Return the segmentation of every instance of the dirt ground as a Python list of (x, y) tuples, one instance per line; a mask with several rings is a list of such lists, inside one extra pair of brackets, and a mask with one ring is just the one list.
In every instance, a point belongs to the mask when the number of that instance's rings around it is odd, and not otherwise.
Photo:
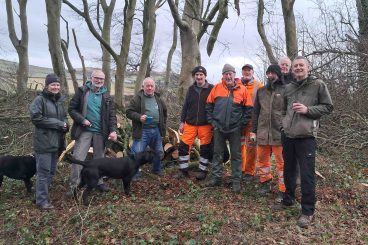
[[(368, 188), (363, 184), (368, 182), (368, 169), (367, 158), (359, 152), (353, 155), (345, 155), (342, 149), (319, 149), (316, 167), (323, 178), (317, 177), (317, 209), (313, 225), (307, 229), (301, 229), (295, 224), (301, 209), (273, 211), (277, 178), (273, 182), (273, 193), (263, 196), (255, 194), (259, 184), (257, 180), (247, 183), (242, 183), (242, 190), (240, 194), (234, 194), (226, 184), (231, 170), (226, 164), (223, 185), (217, 188), (203, 188), (203, 182), (195, 180), (194, 175), (198, 167), (194, 162), (190, 179), (177, 180), (172, 177), (177, 172), (177, 163), (169, 160), (164, 162), (164, 177), (159, 177), (151, 174), (149, 165), (142, 169), (143, 180), (132, 184), (132, 194), (129, 198), (122, 193), (120, 184), (108, 179), (107, 184), (112, 190), (107, 193), (94, 192), (90, 206), (84, 207), (79, 201), (66, 196), (70, 167), (69, 163), (64, 162), (59, 165), (55, 180), (50, 187), (50, 199), (56, 209), (48, 212), (40, 211), (33, 203), (34, 195), (26, 195), (23, 183), (5, 177), (0, 193), (0, 244), (368, 244)], [(24, 155), (32, 152), (32, 128), (27, 111), (28, 106), (35, 94), (31, 92), (21, 96), (0, 98), (0, 155), (7, 154)]]

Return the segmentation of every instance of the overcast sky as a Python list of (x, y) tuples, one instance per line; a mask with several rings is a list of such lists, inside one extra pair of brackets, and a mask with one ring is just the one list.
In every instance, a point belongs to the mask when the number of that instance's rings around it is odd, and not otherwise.
[[(202, 53), (202, 65), (208, 69), (208, 80), (214, 83), (218, 82), (221, 78), (221, 69), (226, 62), (236, 67), (237, 76), (241, 76), (241, 67), (246, 63), (250, 63), (256, 66), (257, 75), (261, 77), (263, 69), (262, 65), (257, 56), (260, 52), (262, 45), (257, 31), (256, 22), (256, 8), (255, 1), (244, 1), (248, 4), (241, 4), (241, 15), (239, 18), (231, 7), (229, 10), (229, 19), (226, 19), (222, 27), (212, 55), (209, 58), (206, 53), (206, 47), (204, 43), (205, 37), (201, 43)], [(27, 14), (28, 18), (29, 36), (29, 60), (31, 65), (47, 67), (52, 67), (51, 61), (48, 49), (47, 29), (46, 27), (47, 19), (45, 7), (45, 2), (41, 0), (28, 0)], [(62, 10), (62, 15), (69, 20), (70, 28), (76, 28), (80, 48), (85, 58), (87, 66), (101, 67), (97, 60), (100, 56), (101, 51), (97, 41), (89, 32), (83, 21), (77, 20), (67, 5), (63, 5)], [(171, 43), (172, 36), (171, 32), (173, 21), (166, 7), (157, 11), (157, 28), (156, 32), (155, 43), (158, 48), (158, 70), (164, 70), (167, 56)], [(11, 44), (8, 36), (6, 14), (5, 1), (0, 1), (0, 35), (1, 41), (0, 48), (0, 58), (13, 61), (17, 61), (16, 51)], [(295, 11), (297, 15), (303, 11), (304, 13), (313, 11), (313, 4), (306, 0), (297, 0), (295, 6)], [(81, 67), (79, 58), (74, 47), (74, 43), (71, 41), (70, 56), (74, 67)], [(273, 19), (273, 25), (278, 29), (283, 28), (282, 15), (281, 9), (274, 9), (275, 13), (280, 14), (279, 18)], [(17, 1), (13, 0), (13, 8), (18, 9)], [(61, 30), (65, 39), (65, 27), (63, 24)], [(174, 65), (176, 71), (180, 71), (178, 64)], [(180, 59), (177, 52), (176, 60)], [(180, 51), (180, 46), (176, 49)], [(19, 21), (15, 22), (19, 25)]]

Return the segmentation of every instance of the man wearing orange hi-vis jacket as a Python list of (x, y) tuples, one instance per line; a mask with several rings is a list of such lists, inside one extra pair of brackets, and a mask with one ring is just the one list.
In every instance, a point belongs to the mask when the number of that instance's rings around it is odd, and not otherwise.
[[(251, 122), (242, 130), (241, 141), (241, 149), (242, 163), (243, 181), (247, 182), (253, 180), (255, 175), (256, 170), (257, 150), (256, 143), (250, 140), (250, 135), (252, 128), (252, 124)], [(242, 84), (246, 87), (248, 95), (250, 98), (252, 105), (253, 106), (257, 91), (259, 88), (264, 87), (262, 83), (254, 78), (254, 73), (253, 66), (249, 64), (245, 64), (242, 68), (242, 76), (241, 80)]]
[(281, 80), (281, 68), (277, 65), (270, 65), (266, 72), (267, 79), (268, 81), (265, 87), (259, 89), (256, 96), (253, 109), (253, 127), (251, 135), (251, 139), (258, 144), (257, 150), (258, 154), (258, 160), (257, 164), (261, 185), (260, 189), (256, 192), (260, 194), (265, 194), (271, 191), (271, 183), (272, 179), (271, 166), (271, 153), (275, 156), (276, 166), (276, 170), (278, 177), (278, 194), (277, 201), (281, 202), (283, 193), (285, 192), (285, 188), (283, 174), (284, 162), (282, 154), (281, 131), (280, 132), (281, 118), (281, 113), (283, 100), (284, 86)]

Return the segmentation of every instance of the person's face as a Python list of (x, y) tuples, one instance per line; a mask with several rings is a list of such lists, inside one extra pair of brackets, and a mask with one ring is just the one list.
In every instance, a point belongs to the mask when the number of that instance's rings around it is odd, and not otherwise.
[(249, 80), (253, 78), (254, 72), (253, 70), (247, 67), (245, 67), (242, 71), (242, 75), (245, 80)]
[(291, 63), (290, 60), (285, 59), (281, 59), (279, 63), (280, 69), (281, 67), (281, 72), (285, 74), (289, 72), (291, 67)]
[(276, 73), (272, 72), (267, 72), (266, 74), (268, 81), (273, 82), (278, 79), (278, 77)]
[(104, 84), (105, 78), (105, 74), (101, 71), (97, 71), (93, 73), (91, 77), (92, 82), (92, 86), (98, 89), (102, 87)]
[(206, 78), (205, 74), (202, 72), (196, 72), (194, 76), (195, 82), (196, 80), (197, 85), (201, 87), (202, 86), (205, 84)]
[(224, 80), (227, 85), (232, 85), (234, 83), (235, 73), (230, 71), (231, 72), (226, 72), (221, 75), (223, 75), (222, 79)]
[(47, 91), (53, 94), (58, 94), (60, 92), (61, 88), (60, 83), (58, 82), (54, 82), (50, 83), (47, 87)]
[(143, 89), (145, 94), (148, 95), (154, 95), (155, 89), (155, 82), (152, 80), (146, 80), (143, 85)]
[(302, 80), (308, 77), (309, 69), (310, 69), (308, 63), (303, 59), (295, 59), (292, 65), (292, 71), (295, 77), (298, 81)]

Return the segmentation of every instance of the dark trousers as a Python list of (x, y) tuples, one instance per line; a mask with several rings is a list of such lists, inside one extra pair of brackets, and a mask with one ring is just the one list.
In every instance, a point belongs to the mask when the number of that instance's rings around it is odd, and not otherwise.
[(219, 181), (222, 177), (223, 173), (223, 162), (224, 150), (226, 146), (226, 140), (230, 141), (229, 142), (231, 159), (232, 177), (232, 182), (235, 183), (235, 182), (239, 183), (241, 179), (241, 160), (240, 145), (241, 133), (240, 129), (230, 133), (224, 133), (215, 128), (214, 133), (214, 152), (213, 159), (212, 178)]
[(302, 214), (307, 215), (313, 215), (315, 210), (315, 204), (316, 200), (315, 193), (315, 160), (316, 142), (314, 137), (306, 138), (292, 138), (284, 137), (283, 142), (284, 171), (284, 179), (286, 190), (284, 195), (283, 202), (286, 205), (291, 205), (295, 199), (295, 194), (297, 174), (297, 164), (299, 163), (301, 179), (301, 189), (302, 199), (301, 197)]

